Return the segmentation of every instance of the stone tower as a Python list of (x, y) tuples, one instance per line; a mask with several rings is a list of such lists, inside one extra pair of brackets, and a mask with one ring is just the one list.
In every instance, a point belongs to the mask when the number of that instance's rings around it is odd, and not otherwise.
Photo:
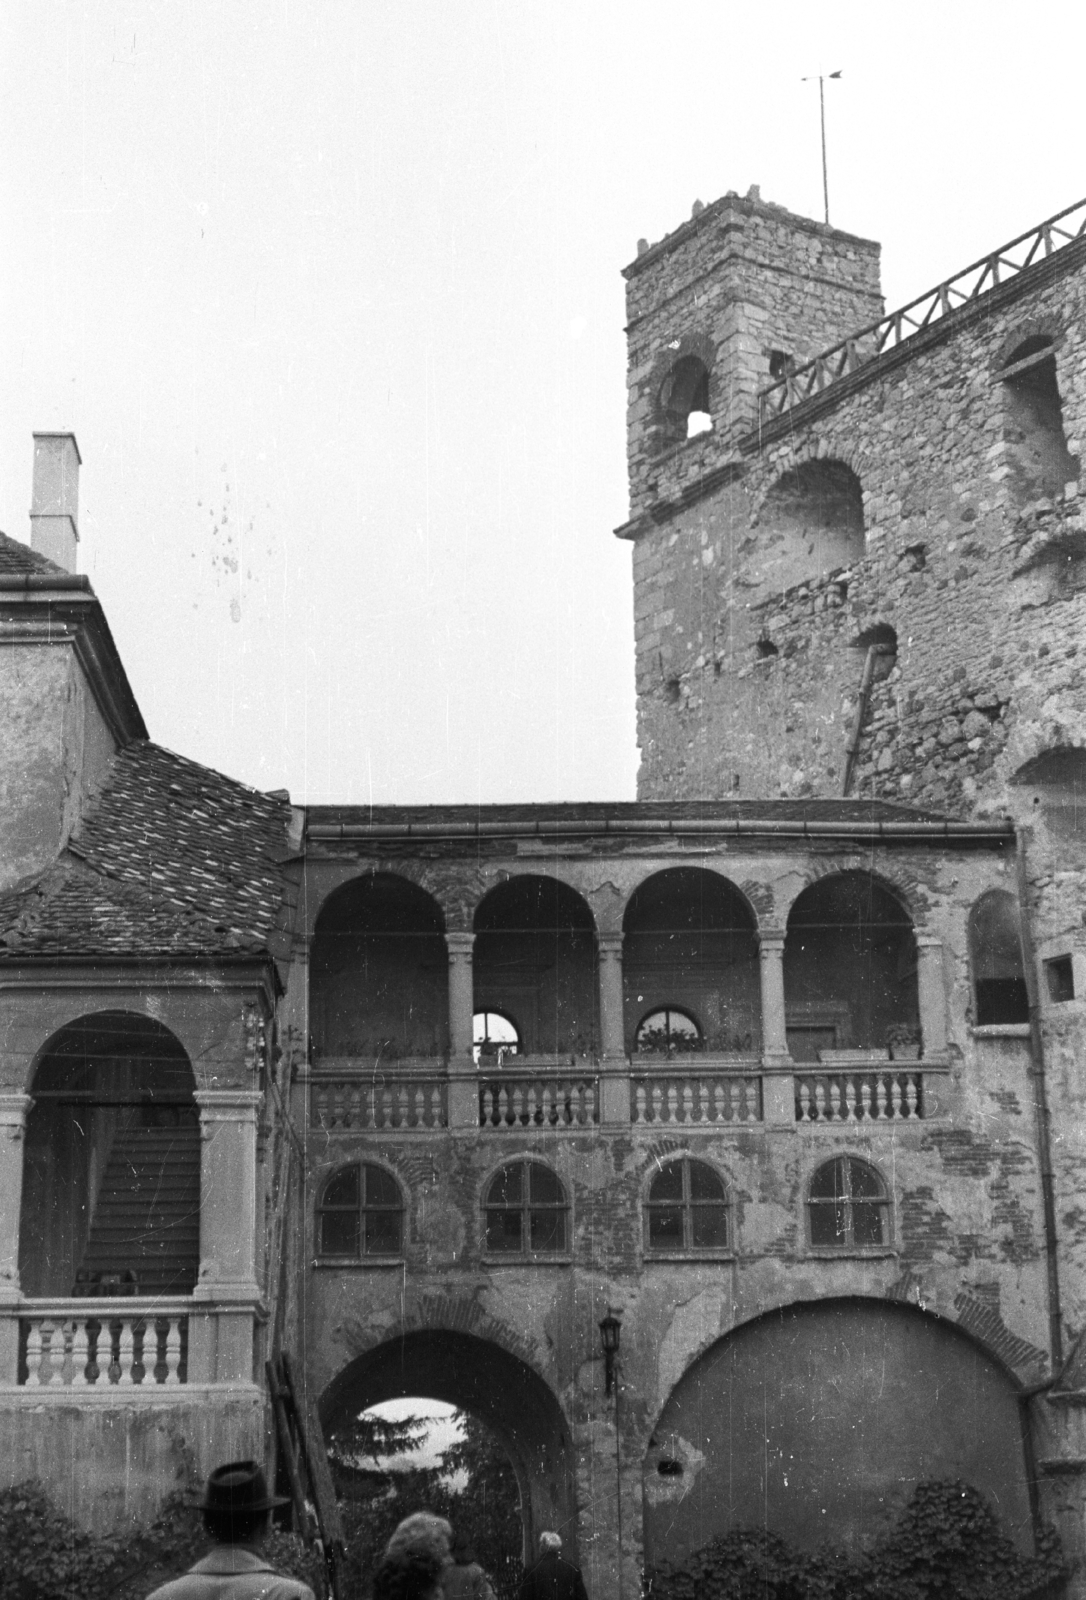
[(641, 798), (883, 798), (964, 814), (1009, 805), (1008, 788), (1037, 756), (1084, 743), (1086, 695), (1074, 664), (1086, 551), (1076, 485), (1086, 409), (1081, 333), (1083, 240), (1053, 250), (1042, 226), (1030, 265), (1012, 275), (1005, 255), (979, 281), (975, 268), (880, 322), (877, 246), (761, 202), (753, 191), (745, 200), (728, 194), (641, 255), (626, 271), (629, 315), (629, 457), (631, 520), (616, 532), (633, 541)]

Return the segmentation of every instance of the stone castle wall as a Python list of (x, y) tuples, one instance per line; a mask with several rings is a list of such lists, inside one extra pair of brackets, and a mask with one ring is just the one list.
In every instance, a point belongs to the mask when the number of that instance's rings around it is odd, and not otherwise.
[[(1086, 440), (1086, 365), (1080, 328), (1086, 281), (1068, 273), (1020, 299), (971, 317), (904, 361), (846, 382), (844, 393), (795, 415), (735, 466), (736, 479), (655, 525), (638, 523), (634, 559), (642, 797), (838, 795), (863, 670), (865, 634), (880, 623), (895, 630), (898, 650), (889, 676), (874, 684), (850, 792), (911, 802), (960, 815), (1000, 801), (1009, 775), (1042, 748), (1086, 739), (1080, 640), (1085, 613), (1081, 551), (1086, 534), (1076, 486), (1023, 503), (1016, 485), (1000, 366), (1019, 339), (1040, 328), (1052, 335), (1068, 448), (1077, 456)], [(819, 460), (844, 463), (859, 479), (865, 526), (862, 551), (843, 570), (821, 571), (818, 550), (795, 553), (811, 567), (809, 578), (780, 591), (768, 587), (766, 550), (777, 537), (772, 489), (787, 472)]]

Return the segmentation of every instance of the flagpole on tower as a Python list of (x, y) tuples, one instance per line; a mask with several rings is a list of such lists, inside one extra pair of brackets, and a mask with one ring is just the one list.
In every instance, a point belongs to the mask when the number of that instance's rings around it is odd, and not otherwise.
[(839, 70), (825, 75), (814, 75), (803, 78), (802, 81), (810, 81), (816, 76), (819, 86), (822, 165), (824, 199), (824, 221), (829, 225), (828, 182), (824, 96), (824, 83), (826, 79), (840, 79), (843, 73)]

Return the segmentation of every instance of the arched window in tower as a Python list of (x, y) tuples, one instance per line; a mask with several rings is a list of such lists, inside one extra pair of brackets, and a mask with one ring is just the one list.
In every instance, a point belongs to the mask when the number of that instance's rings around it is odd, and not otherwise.
[(1003, 433), (1010, 473), (1007, 484), (1017, 505), (1062, 493), (1066, 483), (1079, 481), (1079, 459), (1070, 453), (1064, 431), (1062, 402), (1058, 385), (1052, 337), (1040, 334), (1031, 336), (1014, 348), (1000, 371), (1004, 398)]
[(666, 448), (710, 430), (712, 426), (709, 396), (709, 370), (698, 356), (686, 355), (674, 363), (664, 380), (659, 393), (659, 409), (661, 418), (660, 437), (661, 448)]
[(1007, 891), (993, 890), (981, 896), (971, 909), (969, 920), (969, 939), (974, 995), (974, 1021), (979, 1026), (1026, 1023), (1029, 1019), (1029, 1008), (1020, 938), (1018, 908), (1014, 899)]

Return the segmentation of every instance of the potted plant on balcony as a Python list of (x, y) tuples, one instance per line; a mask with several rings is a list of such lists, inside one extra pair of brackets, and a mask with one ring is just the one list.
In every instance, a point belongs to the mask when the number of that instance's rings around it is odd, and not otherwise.
[(889, 1026), (886, 1033), (886, 1040), (892, 1059), (896, 1061), (919, 1060), (921, 1045), (921, 1035), (919, 1027), (914, 1023), (897, 1022)]

